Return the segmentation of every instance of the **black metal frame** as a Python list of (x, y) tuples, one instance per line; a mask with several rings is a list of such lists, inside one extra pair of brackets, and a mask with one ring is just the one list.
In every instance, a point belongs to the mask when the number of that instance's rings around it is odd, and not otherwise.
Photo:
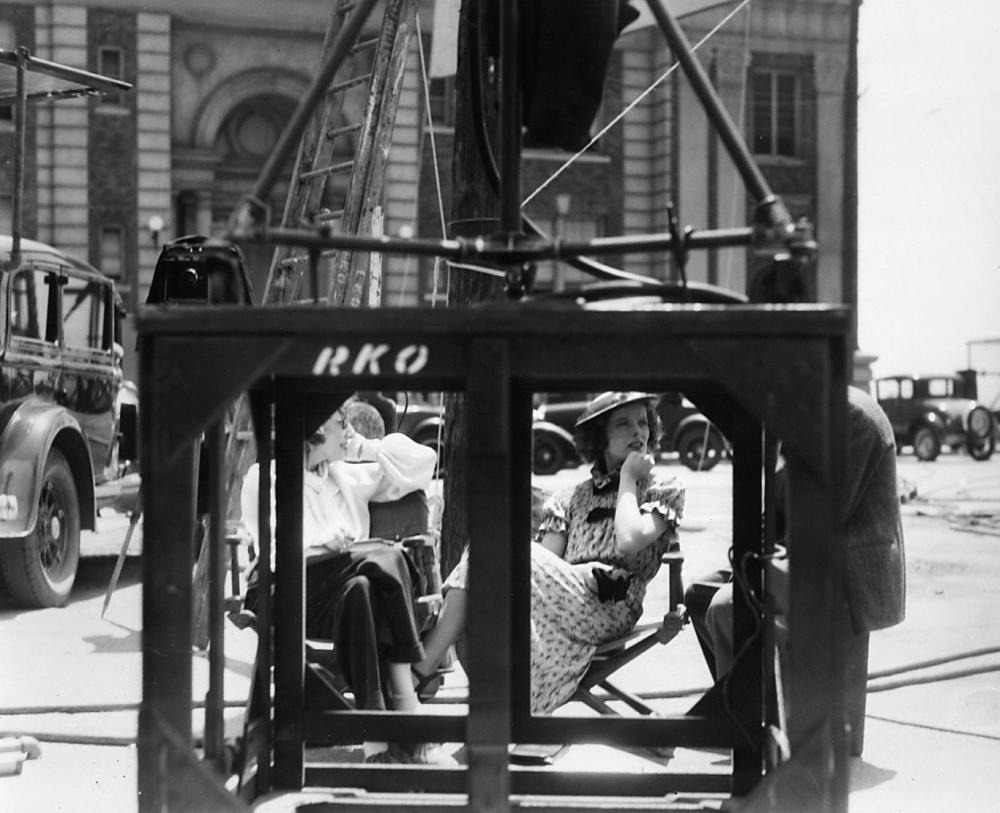
[[(252, 392), (263, 470), (271, 455), (269, 429), (273, 417), (278, 514), (273, 643), (262, 622), (258, 691), (269, 709), (270, 645), (274, 644), (274, 718), (256, 721), (261, 787), (292, 789), (319, 781), (384, 790), (408, 787), (467, 792), (472, 810), (506, 809), (510, 794), (545, 792), (657, 794), (678, 791), (749, 793), (762, 776), (765, 690), (763, 649), (755, 646), (748, 679), (735, 686), (731, 706), (754, 741), (742, 741), (726, 716), (650, 719), (541, 718), (528, 715), (527, 626), (528, 529), (531, 392), (544, 389), (567, 391), (613, 386), (691, 392), (733, 441), (735, 554), (763, 552), (760, 529), (763, 426), (782, 440), (792, 466), (792, 533), (797, 541), (793, 565), (790, 739), (796, 759), (812, 776), (832, 811), (847, 801), (837, 659), (832, 649), (832, 576), (839, 566), (832, 536), (846, 395), (848, 312), (842, 308), (660, 305), (641, 311), (562, 312), (556, 321), (548, 309), (502, 307), (481, 309), (342, 311), (334, 321), (324, 309), (270, 308), (249, 313), (239, 308), (178, 308), (141, 316), (143, 475), (149, 494), (144, 561), (144, 690), (139, 739), (141, 810), (159, 809), (166, 793), (181, 801), (194, 787), (191, 756), (178, 745), (190, 742), (191, 645), (190, 460), (202, 431), (218, 420), (231, 399), (243, 389)], [(472, 571), (492, 575), (475, 593), (469, 616), (470, 709), (467, 718), (339, 711), (305, 717), (302, 704), (303, 636), (301, 520), (301, 442), (316, 415), (352, 390), (462, 390), (477, 421), (471, 428), (468, 484)], [(554, 741), (735, 748), (733, 776), (660, 774), (636, 777), (521, 773), (507, 765), (507, 743)], [(471, 767), (455, 771), (349, 767), (314, 770), (303, 765), (303, 741), (354, 742), (362, 731), (371, 739), (467, 741)], [(738, 599), (737, 634), (744, 638), (761, 621)], [(376, 349), (383, 350), (381, 367), (350, 365)], [(225, 369), (189, 363), (196, 358), (227, 358)], [(260, 552), (266, 563), (271, 541), (263, 537)], [(419, 371), (406, 364), (424, 355), (428, 355)], [(221, 529), (225, 515), (216, 512), (211, 527)], [(220, 639), (214, 638), (211, 651), (221, 657)]]
[[(142, 380), (143, 477), (152, 496), (145, 521), (143, 687), (139, 743), (140, 810), (207, 808), (205, 793), (223, 810), (211, 770), (191, 755), (191, 519), (194, 493), (186, 482), (196, 441), (242, 390), (251, 393), (262, 472), (275, 456), (277, 562), (273, 626), (263, 613), (254, 695), (268, 712), (250, 726), (259, 792), (272, 788), (295, 790), (308, 782), (389, 792), (409, 789), (460, 794), (474, 810), (508, 810), (517, 794), (657, 795), (673, 791), (750, 793), (776, 776), (807, 776), (811, 800), (832, 811), (846, 810), (846, 742), (840, 696), (843, 681), (833, 635), (833, 586), (841, 565), (833, 537), (842, 461), (850, 312), (840, 307), (676, 305), (560, 309), (557, 321), (547, 307), (496, 303), (484, 307), (452, 310), (330, 310), (309, 308), (143, 310), (139, 317)], [(766, 646), (752, 646), (729, 702), (733, 715), (652, 719), (532, 717), (528, 701), (528, 550), (531, 392), (589, 390), (606, 388), (683, 390), (733, 441), (733, 543), (736, 556), (767, 554), (760, 532), (765, 431), (781, 439), (790, 462), (791, 534), (796, 538), (791, 585), (791, 665), (787, 688), (792, 762), (765, 777)], [(306, 717), (303, 710), (304, 628), (301, 529), (301, 442), (308, 424), (307, 409), (335, 404), (352, 390), (449, 390), (463, 392), (476, 423), (469, 427), (468, 502), (472, 573), (492, 574), (472, 594), (468, 620), (470, 697), (467, 717), (335, 711)], [(742, 245), (811, 251), (756, 167), (669, 13), (655, 0), (649, 4), (759, 206), (751, 227), (600, 239), (582, 244), (526, 238), (520, 231), (520, 138), (516, 75), (517, 3), (505, 2), (502, 22), (501, 233), (470, 240), (377, 238), (268, 227), (262, 201), (299, 137), (313, 107), (375, 3), (362, 0), (282, 137), (256, 186), (231, 217), (229, 238), (323, 247), (489, 260), (508, 266), (508, 289), (520, 288), (519, 266), (531, 259)], [(519, 771), (508, 764), (508, 744), (548, 742), (733, 747), (733, 776), (670, 774), (571, 774)], [(372, 740), (467, 742), (467, 769), (345, 766), (317, 769), (304, 765), (303, 741), (356, 742), (361, 732)], [(747, 640), (763, 622), (738, 594), (735, 607), (737, 639)], [(269, 476), (261, 477), (261, 561), (269, 561)], [(221, 499), (214, 499), (209, 544), (222, 547)], [(399, 800), (396, 809), (426, 809), (426, 803)], [(222, 658), (221, 637), (213, 637), (212, 658)], [(204, 364), (205, 359), (226, 359), (224, 368)], [(274, 701), (268, 693), (274, 663)]]
[[(26, 114), (28, 102), (50, 101), (81, 96), (132, 90), (132, 85), (123, 81), (31, 56), (27, 48), (19, 47), (13, 52), (0, 49), (0, 65), (7, 65), (16, 69), (15, 88), (13, 95), (0, 95), (0, 104), (11, 103), (14, 111), (15, 136), (14, 159), (14, 189), (12, 199), (12, 242), (11, 259), (4, 270), (16, 270), (20, 262), (20, 251), (23, 211), (24, 179), (24, 164), (26, 152)], [(47, 88), (34, 91), (29, 89), (29, 77), (34, 74), (46, 76), (66, 85), (57, 89)]]

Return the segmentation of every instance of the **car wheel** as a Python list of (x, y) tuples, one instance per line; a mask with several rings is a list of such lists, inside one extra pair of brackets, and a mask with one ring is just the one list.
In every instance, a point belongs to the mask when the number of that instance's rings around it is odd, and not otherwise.
[(532, 458), (533, 473), (537, 475), (551, 475), (560, 471), (566, 463), (567, 457), (561, 441), (543, 434), (533, 437)]
[(993, 417), (985, 407), (977, 406), (968, 414), (967, 427), (966, 448), (972, 458), (979, 461), (988, 460), (993, 454), (995, 447), (995, 423)]
[(989, 460), (995, 450), (995, 440), (993, 436), (981, 439), (977, 439), (969, 437), (966, 444), (967, 450), (973, 459), (979, 461), (984, 461)]
[(714, 467), (722, 457), (724, 450), (724, 443), (718, 432), (712, 428), (705, 425), (695, 425), (684, 430), (679, 437), (676, 446), (677, 451), (683, 464), (693, 471), (707, 471)]
[(20, 605), (35, 608), (64, 606), (68, 600), (76, 576), (80, 550), (80, 512), (75, 484), (68, 463), (58, 450), (53, 449), (50, 453), (44, 469), (38, 500), (38, 514), (33, 532), (23, 539), (13, 540), (9, 539), (0, 544), (0, 562), (8, 589), (14, 600)]
[(933, 430), (926, 426), (920, 428), (915, 432), (912, 443), (916, 457), (920, 460), (930, 462), (935, 460), (939, 455), (941, 445), (937, 435)]
[(439, 440), (437, 432), (421, 434), (414, 438), (416, 442), (429, 447), (433, 449), (437, 455), (437, 467), (435, 470), (436, 476), (440, 477), (444, 475), (444, 451), (443, 444)]

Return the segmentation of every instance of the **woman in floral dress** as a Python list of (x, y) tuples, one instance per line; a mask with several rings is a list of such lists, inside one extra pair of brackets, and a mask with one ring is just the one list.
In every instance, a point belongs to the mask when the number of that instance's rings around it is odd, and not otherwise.
[[(676, 538), (676, 529), (683, 510), (684, 488), (675, 477), (664, 481), (653, 474), (653, 456), (661, 431), (655, 395), (638, 392), (607, 392), (592, 400), (577, 421), (575, 441), (582, 458), (593, 463), (592, 477), (563, 492), (554, 494), (546, 503), (531, 557), (532, 640), (531, 645), (531, 705), (533, 713), (546, 713), (565, 703), (573, 694), (590, 663), (598, 645), (628, 633), (640, 618), (647, 586), (659, 569), (662, 555)], [(445, 581), (445, 605), (434, 629), (424, 642), (426, 659), (413, 667), (424, 684), (432, 681), (437, 663), (463, 630), (469, 577), (467, 553)]]

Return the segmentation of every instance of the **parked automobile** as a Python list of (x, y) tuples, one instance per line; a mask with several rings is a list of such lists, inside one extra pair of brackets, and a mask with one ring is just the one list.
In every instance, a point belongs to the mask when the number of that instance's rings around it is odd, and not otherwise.
[(85, 263), (50, 246), (22, 238), (18, 257), (12, 256), (13, 238), (0, 235), (0, 548), (0, 568), (5, 586), (16, 603), (33, 608), (65, 605), (75, 579), (80, 553), (80, 531), (95, 529), (97, 512), (105, 498), (112, 502), (122, 499), (122, 489), (112, 487), (129, 474), (129, 461), (137, 460), (137, 399), (134, 387), (123, 380), (121, 334), (122, 309), (112, 280)]
[(441, 448), (444, 417), (444, 409), (442, 404), (433, 399), (429, 399), (421, 394), (407, 393), (398, 393), (396, 399), (396, 429), (418, 442), (434, 448), (441, 461)]
[[(663, 425), (664, 435), (661, 444), (661, 452), (676, 452), (684, 465), (695, 471), (707, 471), (729, 454), (729, 443), (718, 428), (699, 412), (696, 406), (679, 392), (662, 393), (658, 409)], [(533, 470), (535, 474), (553, 474), (567, 465), (580, 463), (572, 439), (575, 421), (586, 405), (587, 399), (584, 394), (548, 394), (535, 408), (533, 427)]]
[(918, 459), (925, 461), (935, 461), (944, 445), (956, 450), (964, 447), (975, 460), (988, 460), (994, 452), (996, 443), (996, 419), (987, 407), (977, 402), (974, 392), (970, 392), (968, 380), (959, 375), (939, 375), (925, 376), (895, 375), (878, 379), (875, 383), (877, 399), (891, 421), (898, 447), (911, 446)]

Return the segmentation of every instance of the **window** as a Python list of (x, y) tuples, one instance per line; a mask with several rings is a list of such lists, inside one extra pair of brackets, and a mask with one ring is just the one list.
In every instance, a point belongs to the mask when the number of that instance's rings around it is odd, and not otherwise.
[(796, 72), (777, 69), (754, 67), (751, 78), (752, 108), (751, 124), (752, 128), (751, 137), (753, 152), (758, 155), (792, 158), (801, 157), (802, 148), (802, 86), (800, 75)]
[(122, 280), (124, 248), (124, 229), (119, 226), (103, 226), (100, 231), (100, 261), (99, 266), (102, 272), (118, 281)]
[[(98, 53), (98, 73), (111, 78), (120, 80), (124, 78), (123, 59), (122, 48), (110, 46), (101, 46)], [(101, 104), (118, 106), (122, 104), (121, 94), (116, 91), (109, 91), (100, 96)]]
[[(551, 260), (538, 263), (534, 285), (536, 290), (558, 292), (578, 287), (594, 280), (589, 274), (561, 261)], [(555, 216), (550, 228), (550, 234), (572, 242), (590, 240), (599, 236), (599, 225), (596, 219), (565, 216)]]
[(935, 379), (929, 379), (927, 382), (929, 396), (943, 398), (956, 397), (955, 381), (947, 378), (939, 378)]
[(436, 127), (454, 127), (455, 121), (455, 76), (432, 78), (429, 83), (429, 92), (430, 124)]
[(879, 400), (895, 400), (899, 398), (899, 384), (894, 378), (877, 382), (877, 396)]
[(69, 277), (63, 288), (63, 338), (66, 347), (76, 349), (84, 348), (95, 349), (105, 349), (105, 292), (107, 288), (99, 282)]
[(18, 271), (12, 283), (11, 304), (11, 331), (13, 335), (31, 339), (55, 341), (55, 332), (54, 325), (50, 326), (50, 310), (48, 306), (48, 285), (47, 280), (48, 272), (30, 267)]

